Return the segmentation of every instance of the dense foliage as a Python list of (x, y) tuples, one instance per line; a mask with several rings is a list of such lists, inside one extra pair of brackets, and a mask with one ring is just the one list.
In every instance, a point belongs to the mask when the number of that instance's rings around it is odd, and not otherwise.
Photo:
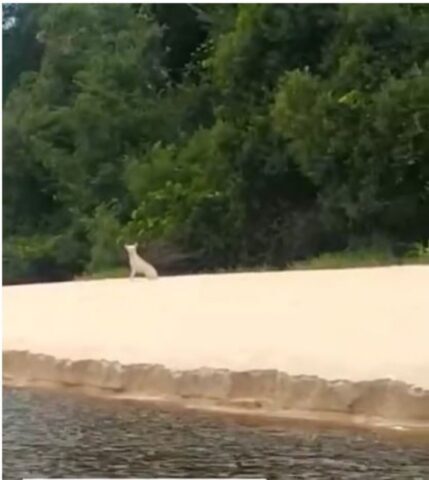
[(429, 238), (429, 8), (425, 5), (266, 5), (178, 5), (22, 4), (3, 7), (4, 70), (3, 165), (4, 279), (8, 282), (60, 279), (82, 273), (114, 268), (124, 262), (122, 243), (137, 240), (163, 272), (262, 267), (285, 268), (289, 263), (327, 252), (383, 244), (393, 249)]

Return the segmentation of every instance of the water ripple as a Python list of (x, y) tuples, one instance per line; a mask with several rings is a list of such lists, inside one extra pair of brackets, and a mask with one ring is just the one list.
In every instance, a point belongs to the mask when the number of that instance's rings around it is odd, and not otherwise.
[(8, 480), (36, 477), (112, 477), (195, 477), (199, 476), (236, 477), (267, 477), (271, 479), (376, 479), (421, 480), (429, 478), (429, 452), (423, 447), (412, 447), (379, 441), (373, 437), (336, 433), (309, 434), (296, 428), (250, 427), (202, 414), (167, 411), (133, 403), (118, 403), (44, 391), (19, 390), (6, 388), (3, 397), (3, 479)]

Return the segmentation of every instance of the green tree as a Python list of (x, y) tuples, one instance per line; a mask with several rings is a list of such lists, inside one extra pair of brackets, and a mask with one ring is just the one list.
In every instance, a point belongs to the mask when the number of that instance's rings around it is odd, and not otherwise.
[(4, 237), (9, 281), (68, 278), (78, 273), (114, 268), (123, 262), (122, 243), (139, 241), (166, 271), (177, 271), (166, 263), (178, 261), (186, 271), (234, 268), (285, 267), (289, 262), (381, 240), (393, 249), (426, 241), (429, 235), (428, 107), (429, 103), (429, 10), (421, 5), (111, 5), (79, 5), (5, 6), (3, 28), (5, 61), (4, 106)]

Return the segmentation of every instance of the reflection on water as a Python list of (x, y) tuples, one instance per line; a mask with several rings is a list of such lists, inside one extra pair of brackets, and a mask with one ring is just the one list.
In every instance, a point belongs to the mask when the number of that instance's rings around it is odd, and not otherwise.
[(295, 429), (247, 426), (239, 425), (231, 420), (222, 420), (202, 414), (166, 411), (134, 403), (123, 403), (92, 399), (44, 391), (18, 390), (6, 388), (3, 397), (3, 478), (9, 480), (27, 477), (150, 477), (207, 476), (264, 477), (284, 479), (429, 479), (429, 452), (422, 446), (409, 447), (381, 442), (369, 437), (328, 433), (317, 435)]

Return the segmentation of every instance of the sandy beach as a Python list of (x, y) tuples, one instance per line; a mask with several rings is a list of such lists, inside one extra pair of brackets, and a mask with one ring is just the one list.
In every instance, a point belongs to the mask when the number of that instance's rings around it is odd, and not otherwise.
[(160, 278), (156, 281), (120, 279), (3, 287), (4, 338), (3, 351), (19, 350), (75, 361), (86, 359), (118, 362), (122, 365), (141, 364), (159, 364), (170, 370), (190, 370), (205, 367), (235, 371), (270, 369), (293, 375), (312, 375), (330, 381), (343, 379), (352, 382), (390, 378), (429, 389), (429, 267), (417, 266), (358, 269), (327, 271), (303, 271), (202, 275)]

